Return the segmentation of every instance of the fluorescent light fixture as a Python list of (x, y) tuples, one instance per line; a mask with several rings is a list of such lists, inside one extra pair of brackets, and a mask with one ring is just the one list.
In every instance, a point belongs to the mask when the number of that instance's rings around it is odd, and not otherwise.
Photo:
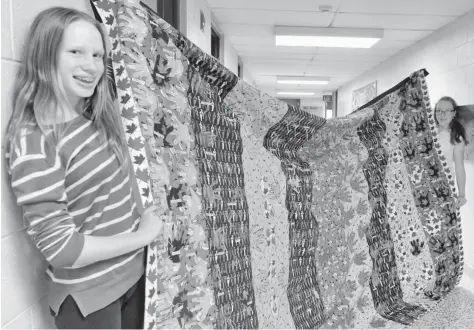
[(274, 26), (275, 46), (291, 46), (314, 47), (327, 47), (350, 48), (370, 48), (383, 38), (384, 34), (383, 29), (364, 29), (342, 28), (324, 28), (302, 27), (278, 26)]
[(324, 85), (329, 83), (329, 78), (325, 77), (313, 77), (303, 76), (305, 77), (299, 76), (277, 76), (277, 83), (280, 84), (285, 84), (306, 85)]
[(314, 92), (277, 92), (277, 95), (284, 95), (301, 96), (311, 96), (315, 94)]

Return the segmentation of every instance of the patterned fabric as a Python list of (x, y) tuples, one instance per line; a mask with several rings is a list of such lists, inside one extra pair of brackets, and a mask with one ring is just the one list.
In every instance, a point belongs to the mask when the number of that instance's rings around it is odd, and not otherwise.
[(122, 112), (145, 202), (166, 200), (170, 209), (163, 237), (157, 240), (148, 256), (146, 328), (392, 328), (409, 324), (432, 307), (456, 285), (462, 273), (462, 253), (460, 221), (455, 205), (455, 185), (438, 145), (423, 70), (415, 73), (349, 116), (328, 121), (285, 104), (244, 83), (212, 57), (206, 54), (144, 5), (134, 1), (97, 0), (93, 3), (106, 27), (113, 46), (113, 63)]

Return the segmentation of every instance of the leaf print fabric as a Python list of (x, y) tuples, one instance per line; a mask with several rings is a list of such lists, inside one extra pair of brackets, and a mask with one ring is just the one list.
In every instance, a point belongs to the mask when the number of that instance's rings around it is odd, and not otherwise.
[(147, 280), (145, 328), (395, 328), (410, 324), (440, 301), (458, 282), (462, 273), (463, 258), (459, 213), (455, 206), (455, 184), (440, 150), (425, 81), (426, 71), (418, 71), (349, 116), (327, 120), (288, 105), (244, 83), (215, 59), (205, 53), (138, 0), (91, 0), (107, 30), (112, 48), (112, 65), (121, 115), (136, 179), (144, 206), (159, 202), (168, 204), (163, 235), (149, 246), (147, 260)]

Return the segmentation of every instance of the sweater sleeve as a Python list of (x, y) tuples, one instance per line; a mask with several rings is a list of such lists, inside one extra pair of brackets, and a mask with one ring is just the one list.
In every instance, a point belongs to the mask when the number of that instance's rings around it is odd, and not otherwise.
[(28, 234), (32, 239), (37, 247), (43, 254), (48, 262), (54, 267), (61, 268), (73, 265), (81, 253), (84, 243), (84, 235), (77, 232), (73, 219), (67, 208), (67, 197), (65, 187), (65, 171), (58, 152), (55, 148), (51, 148), (46, 142), (43, 134), (36, 131), (27, 135), (21, 136), (14, 150), (9, 150), (7, 155), (11, 180), (11, 185), (18, 204), (22, 207), (24, 219)]

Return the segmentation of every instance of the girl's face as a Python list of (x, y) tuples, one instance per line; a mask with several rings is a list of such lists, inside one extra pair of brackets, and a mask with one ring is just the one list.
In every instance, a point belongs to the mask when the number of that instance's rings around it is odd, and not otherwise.
[(455, 111), (453, 106), (451, 102), (442, 100), (444, 101), (439, 102), (436, 109), (435, 108), (436, 113), (436, 117), (439, 123), (440, 128), (441, 127), (447, 127), (453, 118), (455, 114)]
[(58, 54), (58, 72), (63, 89), (69, 102), (75, 109), (80, 103), (84, 99), (92, 96), (98, 83), (104, 72), (104, 50), (102, 36), (95, 26), (90, 23), (83, 20), (79, 20), (70, 24), (65, 30)]

